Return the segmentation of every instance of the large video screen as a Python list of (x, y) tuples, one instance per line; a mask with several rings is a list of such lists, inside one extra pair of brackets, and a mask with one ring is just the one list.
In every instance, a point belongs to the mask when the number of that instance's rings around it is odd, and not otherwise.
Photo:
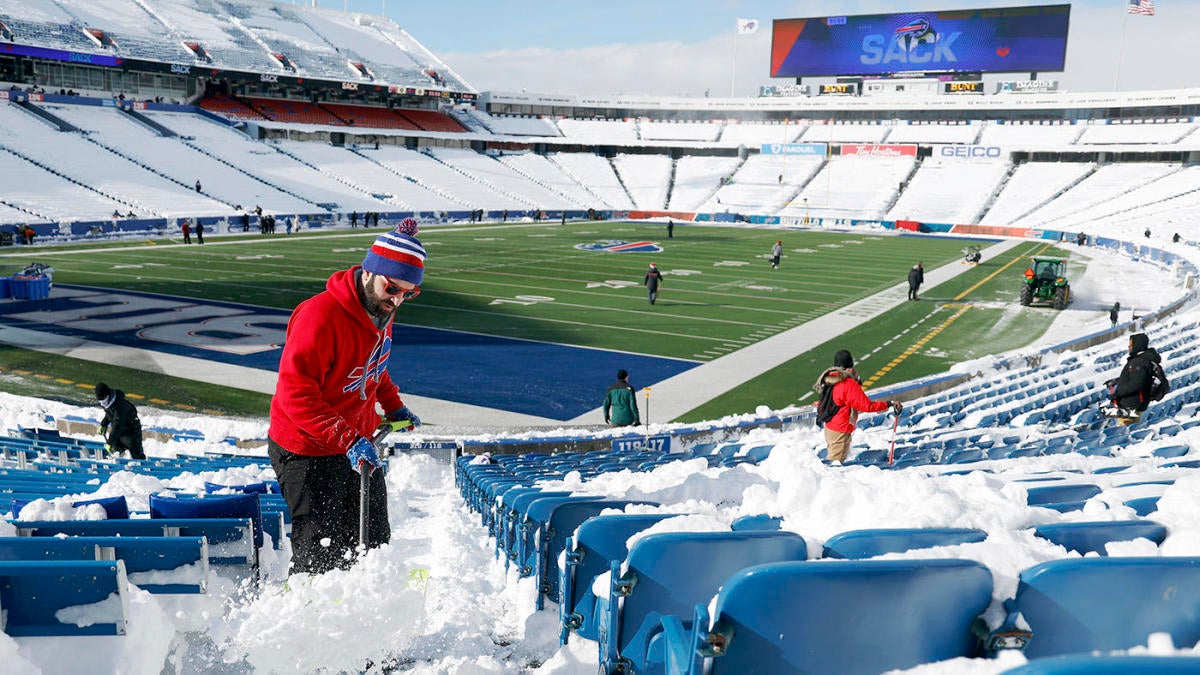
[(1063, 70), (1069, 25), (1070, 4), (929, 12), (918, 12), (774, 20), (771, 77), (792, 77), (852, 75), (887, 75), (899, 72), (1050, 72)]

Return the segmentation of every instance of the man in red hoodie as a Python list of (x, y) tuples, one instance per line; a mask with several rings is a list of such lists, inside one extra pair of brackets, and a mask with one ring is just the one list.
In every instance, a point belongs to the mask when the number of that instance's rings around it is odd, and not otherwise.
[[(824, 371), (817, 384), (817, 391), (823, 395), (818, 405), (818, 420), (824, 422), (824, 433), (827, 445), (827, 459), (832, 462), (843, 462), (848, 457), (853, 432), (860, 412), (881, 412), (891, 407), (898, 416), (903, 408), (899, 401), (873, 401), (864, 393), (850, 351), (840, 350), (834, 355), (834, 366)], [(824, 389), (829, 387), (827, 396)]]
[(378, 236), (361, 265), (333, 273), (324, 291), (297, 306), (289, 320), (275, 394), (272, 400), (268, 451), (292, 517), (292, 571), (318, 574), (352, 564), (358, 523), (360, 470), (370, 472), (368, 547), (375, 547), (390, 541), (384, 471), (372, 471), (383, 463), (371, 438), (380, 422), (377, 403), (390, 421), (406, 420), (419, 427), (421, 421), (405, 406), (387, 368), (392, 342), (392, 321), (396, 308), (419, 294), (426, 251), (416, 237), (417, 222), (407, 217), (397, 229)]

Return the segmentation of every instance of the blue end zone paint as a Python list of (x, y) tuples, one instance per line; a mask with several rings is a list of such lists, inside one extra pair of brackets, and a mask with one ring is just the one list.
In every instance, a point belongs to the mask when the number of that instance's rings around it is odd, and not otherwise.
[[(696, 362), (397, 324), (393, 331), (393, 352), (387, 368), (403, 393), (566, 421), (602, 405), (605, 388), (614, 381), (617, 369), (629, 370), (634, 387), (644, 387), (697, 366)], [(283, 334), (291, 311), (257, 306), (137, 292), (56, 284), (48, 300), (0, 303), (0, 320), (13, 327), (71, 336), (88, 341), (190, 357), (240, 367), (277, 371), (282, 350)], [(188, 373), (166, 373), (187, 379)]]
[(566, 421), (602, 405), (606, 388), (615, 381), (617, 371), (623, 368), (630, 372), (630, 384), (639, 389), (696, 367), (697, 362), (464, 333), (397, 324), (393, 331), (393, 348), (389, 371), (403, 392)]

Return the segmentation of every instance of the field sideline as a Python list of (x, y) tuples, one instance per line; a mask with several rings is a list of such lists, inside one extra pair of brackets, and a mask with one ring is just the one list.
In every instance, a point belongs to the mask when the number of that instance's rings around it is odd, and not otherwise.
[[(587, 362), (604, 353), (605, 371), (565, 362), (537, 376), (564, 381), (580, 396), (551, 418), (572, 419), (582, 406), (595, 406), (611, 378), (609, 354), (619, 362), (622, 354), (683, 365), (710, 362), (904, 282), (908, 269), (920, 259), (928, 270), (959, 263), (962, 239), (904, 236), (877, 231), (852, 232), (796, 231), (678, 224), (671, 240), (661, 224), (619, 222), (428, 227), (419, 235), (430, 253), (422, 295), (402, 309), (401, 322), (426, 328), (581, 348)], [(987, 260), (939, 288), (922, 288), (923, 302), (903, 304), (881, 317), (785, 364), (677, 418), (692, 420), (751, 410), (760, 403), (779, 408), (800, 400), (834, 344), (852, 349), (869, 365), (893, 366), (862, 371), (875, 387), (943, 370), (952, 362), (1021, 346), (1037, 338), (1054, 317), (1046, 310), (1028, 309), (1019, 331), (990, 331), (1016, 297), (1022, 265), (988, 278), (1007, 263), (1048, 247), (1037, 242), (1022, 242), (1011, 260)], [(287, 309), (321, 289), (329, 273), (358, 263), (378, 231), (333, 231), (301, 235), (210, 238), (204, 246), (173, 245), (167, 240), (121, 246), (41, 248), (6, 257), (22, 266), (32, 258), (56, 267), (55, 282)], [(75, 359), (35, 358), (8, 347), (0, 352), (0, 366), (31, 393), (75, 399), (83, 384), (104, 377), (137, 380), (126, 389), (180, 405), (248, 415), (264, 415), (266, 397), (209, 385), (198, 388), (163, 377), (148, 378)], [(497, 373), (526, 371), (524, 363), (505, 363), (468, 372), (467, 387), (484, 396)], [(641, 279), (651, 260), (666, 274), (657, 305), (649, 305)], [(772, 269), (766, 259), (774, 241), (782, 240), (785, 253), (779, 270)], [(907, 337), (912, 326), (940, 329), (920, 341)], [(443, 372), (455, 369), (453, 345), (441, 344), (449, 363), (439, 364)], [(39, 371), (76, 384), (57, 388), (36, 375)], [(402, 389), (420, 394), (419, 385), (400, 378)], [(652, 385), (631, 368), (635, 386)], [(890, 345), (909, 355), (897, 362)]]

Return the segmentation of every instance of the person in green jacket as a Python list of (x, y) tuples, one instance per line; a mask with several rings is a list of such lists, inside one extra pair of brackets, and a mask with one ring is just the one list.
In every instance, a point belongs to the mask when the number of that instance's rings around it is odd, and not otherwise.
[(620, 369), (617, 374), (617, 381), (608, 388), (603, 406), (605, 422), (617, 426), (627, 426), (640, 424), (640, 418), (634, 388), (627, 382), (628, 374), (626, 370)]

